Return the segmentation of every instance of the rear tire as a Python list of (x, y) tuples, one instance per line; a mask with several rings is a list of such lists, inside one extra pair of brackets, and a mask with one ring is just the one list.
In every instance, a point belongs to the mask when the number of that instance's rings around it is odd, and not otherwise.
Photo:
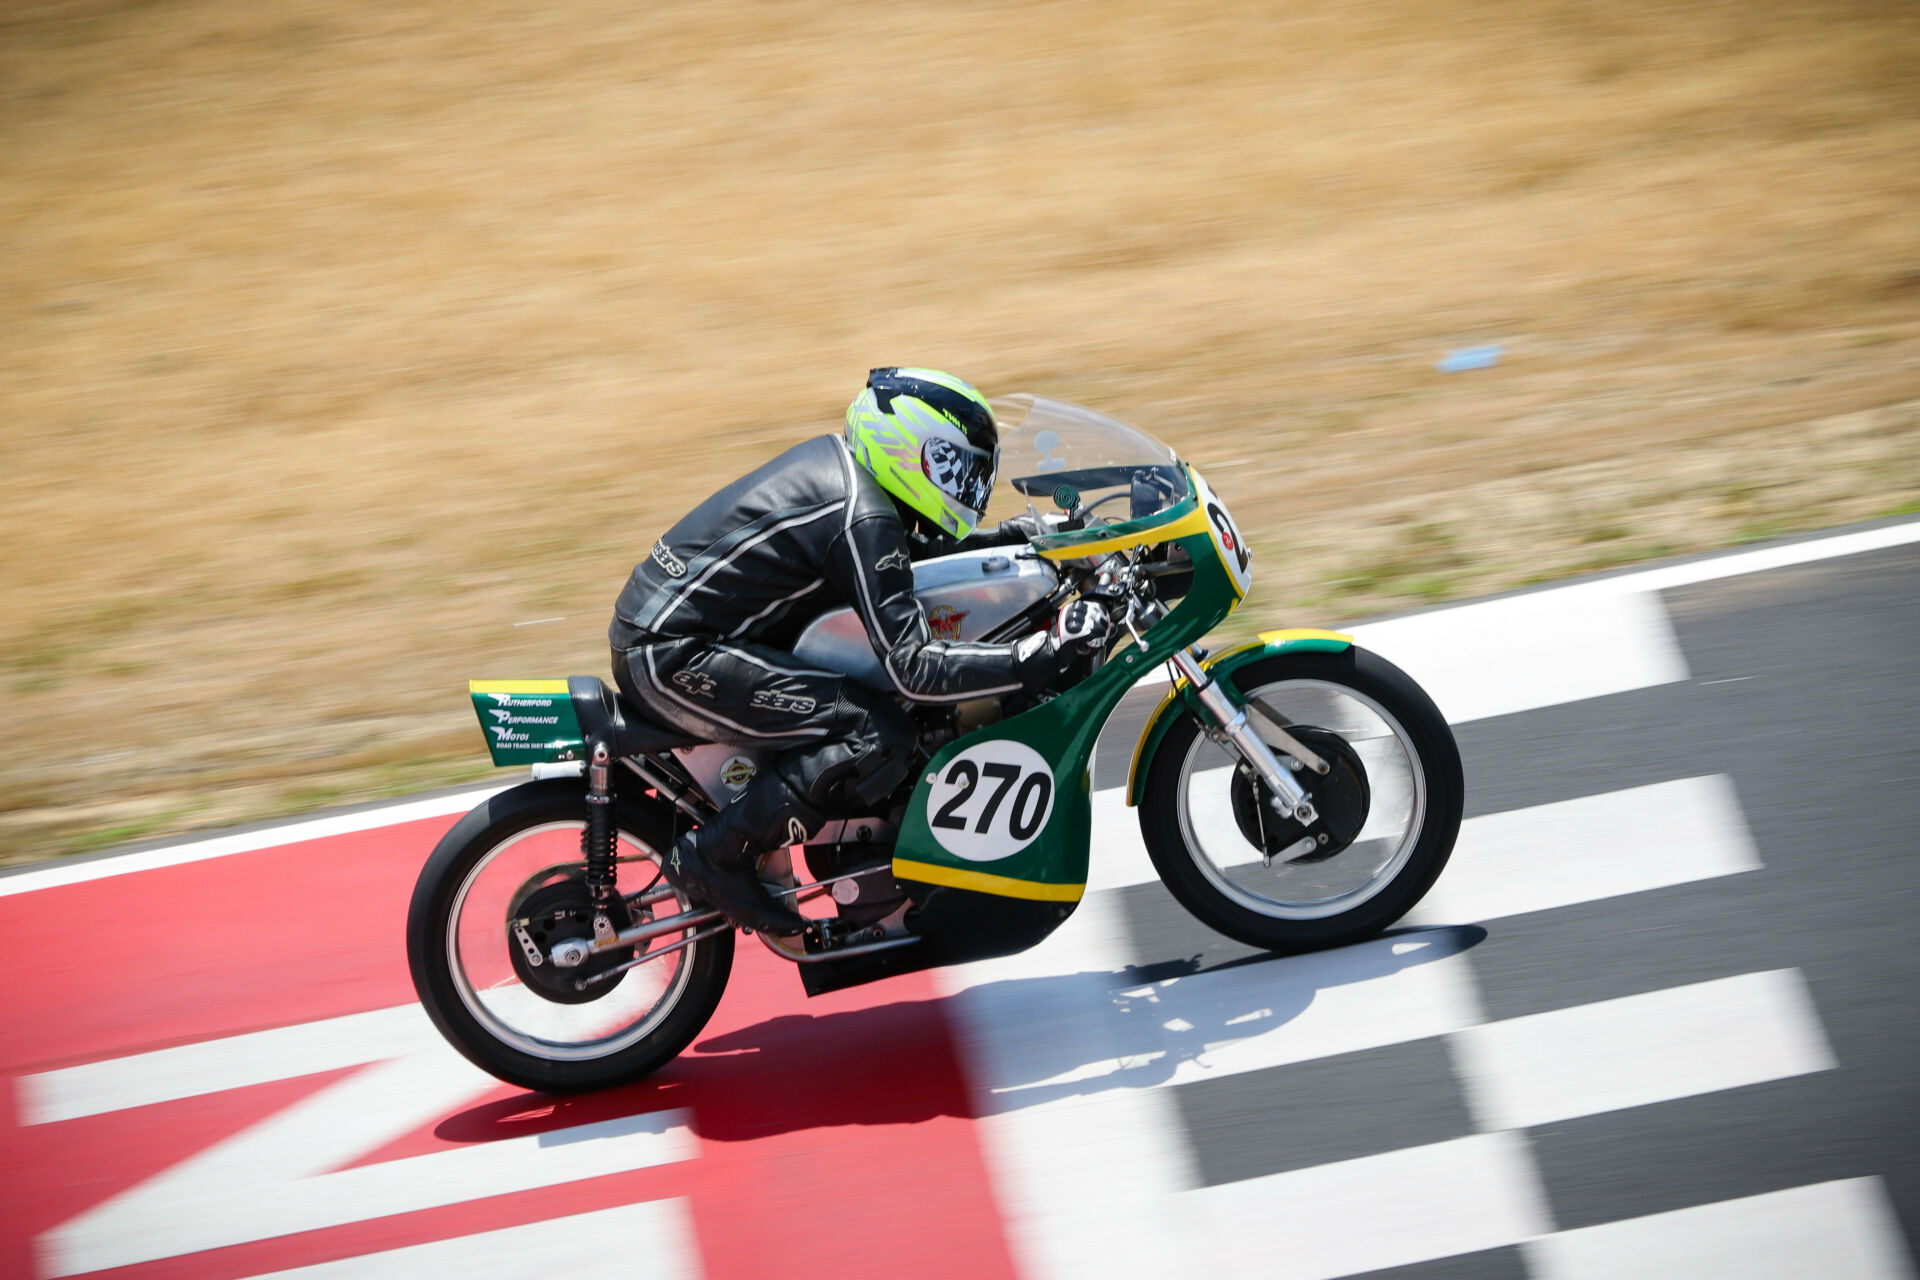
[[(532, 988), (496, 977), (485, 985), (465, 970), (485, 964), (496, 976), (509, 957), (508, 910), (493, 911), (464, 931), (456, 913), (490, 860), (536, 835), (548, 849), (565, 850), (571, 840), (571, 859), (578, 859), (578, 829), (585, 825), (586, 803), (581, 782), (561, 780), (530, 783), (488, 798), (459, 821), (436, 846), (417, 881), (407, 923), (408, 958), (415, 989), (434, 1026), (470, 1061), (502, 1080), (531, 1089), (559, 1094), (607, 1088), (640, 1079), (676, 1057), (707, 1024), (724, 992), (733, 959), (734, 935), (730, 929), (697, 942), (683, 951), (640, 965), (607, 984), (609, 995), (656, 966), (674, 966), (669, 981), (662, 971), (648, 975), (664, 985), (659, 1001), (631, 1024), (597, 1039), (548, 1041), (508, 1023), (488, 1007), (487, 1000), (507, 991), (521, 1004), (539, 995)], [(616, 811), (619, 851), (656, 857), (670, 847), (671, 813), (647, 801), (620, 799)], [(546, 1000), (530, 1007), (536, 1017), (566, 1018), (570, 1009), (593, 1010), (592, 1003), (564, 1004)], [(651, 876), (652, 864), (643, 858), (621, 862), (623, 892), (642, 887), (630, 879), (637, 868)], [(685, 909), (685, 901), (660, 903), (662, 915)], [(679, 939), (671, 935), (648, 944), (658, 949)], [(564, 862), (543, 871), (565, 877)], [(513, 902), (533, 896), (522, 891)]]
[[(1291, 866), (1281, 860), (1263, 869), (1258, 845), (1248, 844), (1220, 805), (1194, 804), (1200, 763), (1215, 769), (1226, 757), (1205, 738), (1192, 711), (1181, 710), (1149, 762), (1139, 819), (1146, 848), (1165, 885), (1185, 908), (1209, 927), (1247, 945), (1285, 953), (1348, 945), (1377, 935), (1412, 909), (1433, 885), (1451, 854), (1461, 818), (1464, 788), (1459, 754), (1449, 727), (1431, 699), (1409, 676), (1378, 656), (1356, 647), (1340, 652), (1279, 655), (1250, 662), (1234, 671), (1230, 680), (1241, 692), (1306, 706), (1351, 706), (1350, 718), (1372, 725), (1366, 742), (1391, 744), (1373, 757), (1404, 772), (1406, 819), (1390, 849), (1380, 837), (1323, 860), (1311, 855), (1299, 861), (1336, 882), (1345, 873), (1353, 884), (1294, 899), (1276, 890)], [(1394, 788), (1376, 785), (1374, 803), (1384, 811)], [(1365, 861), (1376, 856), (1381, 866), (1369, 874)], [(1250, 721), (1258, 731), (1263, 718), (1250, 711)], [(1314, 776), (1301, 773), (1311, 789)]]

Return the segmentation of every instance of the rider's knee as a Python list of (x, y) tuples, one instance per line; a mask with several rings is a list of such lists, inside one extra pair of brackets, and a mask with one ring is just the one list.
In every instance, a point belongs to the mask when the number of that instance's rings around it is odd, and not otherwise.
[(880, 804), (905, 780), (913, 765), (917, 734), (911, 719), (890, 698), (854, 685), (839, 698), (834, 714), (835, 739), (790, 755), (779, 767), (789, 784), (814, 805), (830, 810), (855, 810)]

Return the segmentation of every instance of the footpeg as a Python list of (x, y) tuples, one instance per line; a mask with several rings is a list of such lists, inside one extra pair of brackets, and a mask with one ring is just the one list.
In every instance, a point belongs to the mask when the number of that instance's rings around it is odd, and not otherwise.
[(810, 920), (808, 927), (803, 936), (806, 948), (810, 954), (819, 955), (866, 947), (888, 940), (888, 933), (884, 926), (877, 924), (848, 927), (846, 922), (830, 918)]
[(807, 950), (811, 953), (829, 952), (849, 944), (850, 934), (842, 922), (831, 918), (811, 919), (803, 936)]

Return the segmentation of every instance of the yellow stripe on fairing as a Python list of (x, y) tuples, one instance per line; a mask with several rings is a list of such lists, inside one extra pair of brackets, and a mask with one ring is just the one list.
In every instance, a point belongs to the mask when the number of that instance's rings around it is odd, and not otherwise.
[(1349, 634), (1310, 628), (1296, 628), (1270, 631), (1259, 633), (1258, 640), (1265, 644), (1279, 644), (1294, 640), (1315, 639), (1336, 641), (1349, 645), (1353, 644), (1353, 637)]
[(1133, 806), (1133, 795), (1135, 782), (1141, 762), (1141, 755), (1153, 733), (1154, 727), (1176, 697), (1183, 680), (1170, 681), (1170, 688), (1147, 718), (1138, 737), (1131, 757), (1125, 794), (1127, 806)]
[(1046, 884), (931, 864), (896, 857), (893, 862), (893, 873), (898, 878), (1028, 900), (1077, 902), (1084, 896), (1085, 884)]
[(1065, 560), (1095, 557), (1149, 543), (1168, 542), (1197, 533), (1208, 533), (1211, 527), (1206, 513), (1196, 504), (1195, 509), (1186, 516), (1170, 524), (1107, 539), (1065, 546), (1035, 549), (1040, 556), (1053, 560)]
[(486, 681), (474, 680), (469, 682), (470, 694), (536, 695), (566, 694), (569, 690), (566, 679), (541, 679), (537, 680), (496, 680)]

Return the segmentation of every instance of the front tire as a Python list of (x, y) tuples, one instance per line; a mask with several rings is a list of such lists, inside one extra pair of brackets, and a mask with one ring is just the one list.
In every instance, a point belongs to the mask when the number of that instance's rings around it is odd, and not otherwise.
[[(604, 990), (585, 999), (545, 997), (525, 980), (524, 958), (516, 972), (510, 924), (522, 904), (561, 901), (584, 870), (579, 847), (587, 806), (580, 782), (561, 780), (526, 784), (490, 797), (454, 825), (431, 854), (416, 885), (406, 925), (409, 963), (416, 992), (436, 1028), (469, 1060), (500, 1079), (529, 1089), (561, 1093), (607, 1088), (640, 1079), (677, 1056), (705, 1026), (721, 999), (731, 968), (735, 940), (730, 928), (593, 985)], [(615, 812), (622, 894), (632, 895), (657, 877), (657, 858), (671, 845), (671, 814), (646, 801), (620, 799)], [(689, 904), (675, 895), (657, 904), (657, 915), (685, 910)], [(655, 939), (639, 948), (664, 949), (684, 934)]]
[[(1441, 874), (1457, 838), (1464, 792), (1460, 759), (1451, 731), (1430, 698), (1409, 676), (1378, 656), (1356, 647), (1337, 653), (1299, 653), (1258, 659), (1234, 670), (1230, 680), (1248, 699), (1257, 694), (1299, 728), (1323, 730), (1337, 737), (1363, 777), (1364, 823), (1336, 853), (1263, 861), (1262, 845), (1248, 836), (1245, 796), (1232, 803), (1236, 756), (1207, 738), (1191, 711), (1183, 710), (1162, 739), (1148, 768), (1139, 816), (1145, 845), (1164, 883), (1186, 909), (1211, 928), (1248, 945), (1285, 953), (1345, 945), (1376, 936), (1417, 904)], [(1248, 721), (1258, 732), (1267, 722), (1251, 710)], [(1296, 774), (1313, 792), (1316, 777), (1304, 771)]]

